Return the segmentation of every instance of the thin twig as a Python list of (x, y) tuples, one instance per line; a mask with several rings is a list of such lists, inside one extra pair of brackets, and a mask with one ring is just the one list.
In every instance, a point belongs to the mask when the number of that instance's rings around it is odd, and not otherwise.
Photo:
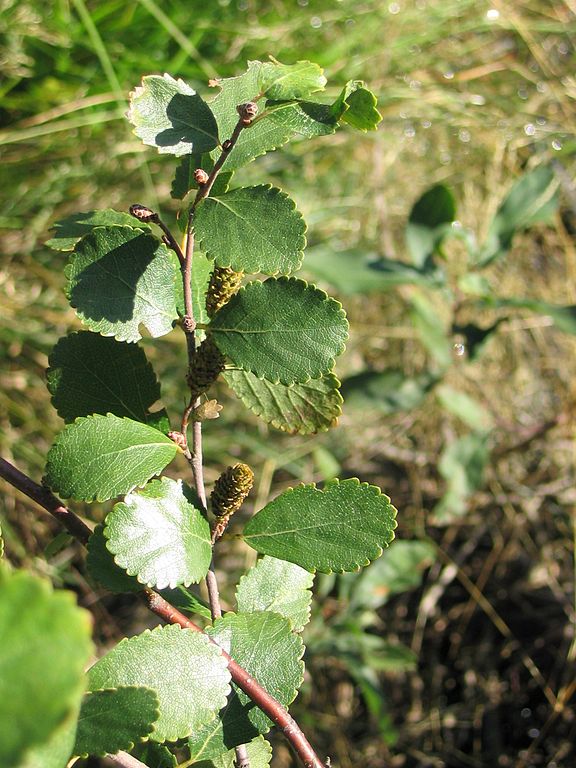
[[(232, 680), (272, 721), (281, 728), (285, 738), (289, 741), (301, 760), (305, 768), (325, 768), (324, 764), (318, 757), (297, 724), (282, 705), (267, 692), (252, 676), (221, 648), (222, 654), (227, 661)], [(85, 544), (91, 531), (72, 511), (68, 509), (51, 493), (18, 470), (6, 460), (0, 458), (0, 476), (34, 501), (59, 520), (76, 539)], [(146, 588), (141, 593), (149, 609), (166, 622), (203, 633), (203, 630), (153, 590)]]
[(147, 766), (136, 758), (125, 752), (121, 751), (115, 754), (110, 754), (106, 756), (107, 760), (123, 768), (147, 768)]

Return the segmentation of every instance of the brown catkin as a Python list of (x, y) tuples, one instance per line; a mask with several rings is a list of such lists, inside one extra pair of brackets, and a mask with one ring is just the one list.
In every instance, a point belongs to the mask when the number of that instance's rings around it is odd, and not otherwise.
[(235, 271), (226, 267), (215, 267), (211, 277), (206, 296), (206, 307), (209, 318), (212, 318), (219, 309), (227, 303), (230, 299), (238, 290), (244, 273)]
[(217, 517), (230, 516), (239, 509), (252, 488), (254, 481), (254, 475), (252, 470), (247, 464), (238, 463), (233, 466), (228, 467), (217, 480), (211, 495), (212, 511)]
[(206, 392), (209, 388), (216, 380), (225, 367), (225, 359), (213, 340), (212, 336), (208, 335), (202, 342), (198, 348), (189, 367), (186, 379), (193, 399)]

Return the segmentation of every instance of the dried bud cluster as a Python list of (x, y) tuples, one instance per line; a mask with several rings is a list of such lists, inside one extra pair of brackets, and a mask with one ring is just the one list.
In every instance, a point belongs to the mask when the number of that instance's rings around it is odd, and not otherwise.
[(238, 290), (244, 273), (235, 271), (229, 268), (223, 267), (216, 267), (213, 272), (210, 280), (206, 295), (206, 307), (209, 318), (212, 318), (219, 309), (227, 303), (230, 299)]
[(248, 102), (240, 104), (236, 108), (238, 113), (244, 125), (249, 125), (254, 119), (258, 113), (258, 105), (254, 102)]
[(209, 176), (207, 172), (201, 168), (197, 168), (194, 172), (194, 178), (196, 183), (200, 186), (204, 185), (209, 181)]
[(225, 359), (213, 340), (212, 336), (207, 336), (205, 340), (199, 346), (189, 367), (186, 379), (193, 399), (206, 392), (215, 381), (224, 369), (225, 365)]
[(187, 446), (187, 442), (186, 437), (182, 432), (176, 431), (169, 431), (167, 434), (168, 437), (179, 446), (182, 450), (186, 450)]
[(143, 205), (139, 204), (133, 204), (129, 210), (130, 214), (139, 220), (143, 222), (158, 222), (158, 214), (147, 207)]
[(217, 480), (211, 495), (212, 511), (218, 517), (228, 517), (233, 514), (239, 509), (252, 488), (254, 481), (254, 475), (252, 470), (247, 464), (238, 463), (233, 466), (228, 467)]

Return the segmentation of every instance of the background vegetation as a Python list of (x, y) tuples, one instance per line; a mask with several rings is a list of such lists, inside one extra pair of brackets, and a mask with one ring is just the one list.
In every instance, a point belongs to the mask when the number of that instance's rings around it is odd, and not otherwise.
[[(170, 72), (205, 92), (208, 79), (242, 72), (246, 61), (271, 54), (287, 64), (305, 57), (323, 65), (334, 88), (351, 78), (365, 79), (378, 95), (384, 120), (378, 133), (364, 136), (343, 132), (317, 143), (294, 144), (243, 171), (242, 184), (266, 174), (296, 199), (308, 223), (312, 278), (330, 282), (329, 270), (318, 279), (318, 253), (347, 251), (356, 259), (385, 257), (409, 261), (403, 233), (412, 204), (425, 189), (442, 182), (455, 192), (460, 226), (482, 242), (499, 204), (515, 180), (532, 168), (551, 163), (561, 187), (561, 206), (551, 225), (539, 224), (516, 238), (510, 253), (487, 270), (501, 297), (522, 297), (564, 305), (576, 305), (575, 71), (576, 7), (573, 1), (375, 0), (171, 0), (53, 0), (0, 0), (0, 150), (2, 155), (0, 297), (0, 447), (2, 455), (39, 480), (51, 441), (62, 424), (51, 407), (43, 376), (51, 346), (78, 323), (63, 295), (65, 257), (42, 247), (52, 223), (70, 212), (143, 203), (176, 214), (168, 192), (175, 161), (143, 148), (123, 117), (127, 95), (144, 73)], [(488, 309), (459, 320), (484, 327), (503, 318), (480, 356), (455, 354), (443, 377), (444, 392), (421, 384), (438, 372), (438, 354), (425, 329), (443, 328), (449, 345), (468, 341), (452, 333), (444, 296), (412, 286), (351, 292), (341, 285), (353, 332), (340, 376), (394, 370), (392, 382), (368, 391), (353, 385), (339, 428), (315, 438), (288, 437), (260, 426), (221, 393), (223, 417), (206, 429), (206, 461), (213, 481), (224, 466), (239, 457), (253, 465), (258, 480), (254, 508), (294, 482), (355, 475), (381, 486), (399, 508), (398, 544), (371, 579), (317, 579), (320, 607), (308, 633), (308, 680), (296, 712), (314, 743), (339, 766), (568, 766), (573, 764), (576, 723), (570, 704), (575, 685), (574, 452), (575, 342), (544, 313)], [(141, 629), (148, 620), (127, 602), (95, 590), (85, 579), (78, 549), (59, 540), (51, 522), (9, 488), (2, 487), (0, 517), (9, 559), (75, 589), (96, 617), (95, 632), (101, 643)], [(165, 374), (166, 400), (183, 398), (181, 341), (149, 342), (156, 369)], [(438, 506), (463, 466), (461, 437), (480, 433), (490, 461), (470, 460), (462, 504)], [(467, 271), (463, 240), (449, 240), (442, 251), (447, 272), (459, 278)], [(232, 575), (249, 564), (250, 555), (231, 544), (219, 565)], [(280, 745), (276, 765), (290, 765), (292, 758)], [(469, 395), (462, 408), (454, 407), (453, 391)]]

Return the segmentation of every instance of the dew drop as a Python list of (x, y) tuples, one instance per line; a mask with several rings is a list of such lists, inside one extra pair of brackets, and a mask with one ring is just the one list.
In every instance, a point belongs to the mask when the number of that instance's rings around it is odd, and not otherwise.
[(523, 100), (527, 100), (529, 96), (528, 91), (525, 87), (520, 87), (522, 88), (518, 88), (517, 93), (518, 97)]
[(562, 143), (559, 139), (554, 139), (551, 143), (552, 148), (556, 151), (558, 151), (562, 150)]
[(426, 129), (430, 128), (432, 126), (432, 122), (430, 120), (426, 119), (421, 121), (421, 126)]
[(309, 4), (309, 0), (297, 0), (299, 6), (304, 7), (305, 7)]
[(310, 25), (315, 29), (319, 29), (322, 25), (322, 20), (319, 16), (315, 16), (310, 19)]
[(470, 142), (471, 138), (471, 135), (469, 131), (465, 129), (461, 129), (458, 133), (458, 138), (461, 142), (466, 143)]
[(452, 70), (448, 70), (443, 73), (443, 77), (448, 80), (450, 80), (454, 78), (454, 74), (455, 74)]
[(395, 2), (393, 2), (389, 4), (388, 9), (391, 14), (395, 15), (399, 13), (401, 9), (400, 4)]
[(486, 100), (484, 96), (480, 94), (472, 94), (470, 97), (470, 103), (476, 106), (483, 106), (486, 104)]
[(499, 19), (500, 15), (500, 14), (499, 10), (492, 8), (486, 12), (486, 17), (488, 21), (495, 21)]
[(531, 738), (537, 738), (540, 734), (540, 730), (537, 728), (531, 728), (528, 732), (528, 736)]
[(528, 136), (534, 136), (536, 132), (536, 128), (535, 127), (532, 123), (529, 123), (524, 126), (524, 133)]
[(521, 717), (525, 719), (530, 717), (532, 713), (531, 709), (527, 707), (526, 707), (522, 709), (520, 713)]
[(414, 138), (416, 134), (415, 128), (414, 127), (410, 125), (411, 126), (406, 126), (403, 132), (404, 136), (408, 138)]
[(539, 81), (536, 87), (538, 92), (540, 93), (544, 93), (548, 91), (548, 86), (547, 82)]
[(453, 345), (453, 351), (455, 356), (458, 357), (463, 357), (466, 353), (466, 348), (464, 344), (460, 342), (458, 342)]

